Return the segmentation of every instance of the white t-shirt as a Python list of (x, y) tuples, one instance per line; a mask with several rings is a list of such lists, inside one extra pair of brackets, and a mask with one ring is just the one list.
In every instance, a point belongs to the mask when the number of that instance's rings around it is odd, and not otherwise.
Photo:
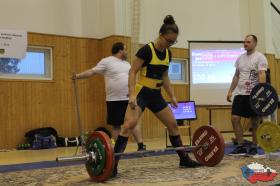
[(268, 63), (266, 57), (261, 53), (257, 51), (255, 51), (255, 52), (249, 55), (246, 54), (248, 53), (245, 53), (238, 57), (238, 58), (235, 64), (236, 69), (238, 69), (240, 73), (239, 76), (239, 80), (237, 85), (235, 94), (238, 95), (250, 95), (252, 88), (259, 82), (258, 71), (262, 70), (266, 71), (268, 67)]
[(104, 58), (93, 68), (92, 69), (97, 73), (104, 75), (105, 79), (106, 95), (106, 101), (113, 101), (128, 100), (128, 74), (131, 66), (130, 65), (127, 61), (123, 60), (120, 59), (113, 56), (109, 56), (109, 57)]

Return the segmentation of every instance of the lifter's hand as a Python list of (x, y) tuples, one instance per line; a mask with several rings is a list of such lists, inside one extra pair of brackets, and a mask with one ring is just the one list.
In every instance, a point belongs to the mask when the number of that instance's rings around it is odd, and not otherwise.
[(77, 74), (73, 74), (71, 79), (74, 80), (78, 79)]
[(171, 99), (171, 103), (172, 107), (177, 108), (178, 106), (177, 100), (175, 96), (174, 95)]
[(232, 93), (230, 90), (227, 95), (227, 101), (229, 102), (233, 102), (231, 101)]
[(129, 98), (129, 102), (128, 103), (131, 108), (134, 109), (137, 107), (137, 100), (135, 96), (130, 96)]

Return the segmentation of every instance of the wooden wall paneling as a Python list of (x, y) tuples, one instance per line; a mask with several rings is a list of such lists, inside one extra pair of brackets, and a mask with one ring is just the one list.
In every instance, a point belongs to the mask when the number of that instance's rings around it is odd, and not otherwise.
[(191, 123), (191, 127), (192, 133), (193, 134), (195, 130), (196, 130), (201, 126), (208, 125), (209, 123), (209, 112), (205, 107), (201, 106), (197, 106), (196, 113), (197, 111), (197, 120), (194, 120), (189, 123)]
[[(211, 117), (211, 122), (212, 126), (222, 132), (228, 132), (233, 131), (231, 121), (231, 109), (227, 108), (226, 109), (222, 109), (212, 110)], [(197, 120), (191, 121), (192, 130), (192, 134), (194, 133), (197, 128), (201, 126), (210, 124), (209, 111), (208, 106), (198, 106), (197, 109)], [(242, 118), (241, 120), (241, 124), (243, 128), (244, 131), (246, 132), (250, 129), (251, 125), (250, 120), (246, 118)]]
[[(278, 81), (280, 77), (279, 72), (280, 74), (280, 66), (279, 59), (276, 59), (274, 54), (266, 54), (266, 55), (269, 65), (271, 76), (271, 82), (272, 86), (276, 89), (277, 93), (280, 94), (279, 91), (280, 93), (280, 85), (279, 81)], [(279, 108), (278, 110), (277, 118), (278, 122), (280, 118), (279, 115)]]
[(280, 59), (276, 59), (275, 62), (276, 60), (276, 66), (275, 64), (276, 72), (275, 77), (276, 81), (275, 79), (276, 83), (275, 82), (276, 86), (277, 87), (275, 87), (279, 95), (280, 93)]
[(9, 103), (10, 90), (7, 90), (7, 87), (9, 87), (7, 82), (0, 84), (0, 93), (1, 97), (0, 98), (1, 106), (0, 110), (1, 109), (0, 115), (1, 119), (0, 125), (1, 129), (0, 142), (0, 147), (3, 148), (4, 148), (8, 146), (7, 143), (9, 143), (8, 138), (9, 140), (8, 133), (9, 135), (8, 131), (12, 132), (11, 131), (14, 129), (10, 129), (10, 126), (7, 120), (8, 115), (10, 110)]
[[(77, 84), (80, 106), (81, 123), (83, 127), (84, 132), (89, 131), (95, 130), (98, 126), (104, 126), (106, 122), (105, 121), (106, 114), (105, 109), (105, 90), (104, 79), (102, 75), (97, 75), (88, 79), (78, 80)], [(72, 64), (76, 64), (75, 68), (77, 72), (81, 72), (93, 67), (100, 61), (101, 57), (102, 50), (100, 46), (100, 41), (86, 39), (79, 39), (73, 38), (71, 42), (72, 60)], [(73, 84), (71, 87), (72, 112), (73, 118), (72, 125), (74, 130), (71, 131), (72, 135), (76, 136), (79, 135), (79, 131), (77, 118), (75, 98)], [(79, 61), (79, 63), (76, 62)]]
[(24, 91), (19, 91), (25, 89), (25, 85), (18, 82), (16, 82), (16, 86), (11, 86), (10, 87), (11, 83), (8, 83), (8, 85), (5, 89), (9, 89), (8, 98), (9, 101), (7, 106), (6, 109), (8, 109), (8, 115), (4, 119), (9, 118), (9, 121), (5, 124), (7, 124), (6, 132), (6, 138), (3, 142), (8, 146), (12, 145), (13, 141), (14, 140), (6, 140), (9, 139), (14, 139), (18, 138), (17, 133), (13, 131), (20, 131), (25, 127), (19, 124), (26, 122), (25, 121), (25, 115), (27, 114), (24, 106), (26, 101), (26, 99), (24, 99), (25, 94)]
[(172, 57), (186, 59), (190, 58), (189, 57), (188, 49), (179, 48), (175, 48), (171, 47)]
[[(174, 91), (174, 93), (176, 97), (177, 101), (184, 101), (189, 100), (189, 96), (188, 85), (172, 84), (172, 87)], [(163, 98), (164, 96), (165, 100), (169, 102), (170, 100), (170, 99), (166, 92), (164, 91), (166, 90), (162, 90)]]
[(231, 116), (231, 109), (220, 109), (216, 110), (212, 110), (212, 126), (213, 126), (220, 131), (232, 131)]
[(271, 54), (267, 54), (265, 55), (268, 61), (269, 66), (270, 70), (270, 75), (272, 87), (273, 85), (276, 89), (277, 84), (276, 86), (276, 81), (277, 63), (275, 57), (275, 55)]
[[(57, 129), (60, 136), (66, 136), (71, 137), (79, 135), (76, 119), (75, 102), (73, 94), (73, 88), (71, 78), (73, 71), (79, 72), (87, 69), (91, 67), (99, 61), (102, 53), (99, 40), (82, 38), (78, 38), (52, 35), (28, 33), (28, 43), (31, 45), (48, 46), (53, 48), (53, 81), (21, 80), (10, 80), (0, 79), (0, 99), (2, 106), (0, 114), (2, 120), (0, 124), (2, 128), (0, 138), (0, 148), (15, 148), (18, 143), (24, 143), (24, 135), (28, 130), (41, 127), (51, 126)], [(82, 123), (85, 129), (94, 129), (99, 125), (105, 125), (105, 104), (104, 83), (101, 77), (95, 77), (89, 80), (82, 80), (78, 82), (79, 92), (80, 92), (81, 116)]]
[[(15, 148), (17, 144), (24, 142), (24, 134), (30, 129), (49, 126), (56, 128), (60, 136), (64, 136), (73, 137), (79, 135), (76, 116), (74, 92), (71, 77), (73, 72), (80, 72), (93, 67), (99, 62), (101, 58), (111, 55), (111, 45), (117, 41), (121, 41), (126, 44), (129, 54), (129, 62), (134, 54), (130, 54), (131, 46), (129, 37), (119, 36), (112, 36), (100, 40), (87, 38), (80, 38), (32, 33), (28, 33), (28, 43), (31, 45), (48, 46), (53, 48), (53, 75), (54, 79), (50, 81), (22, 80), (10, 80), (0, 79), (0, 101), (2, 105), (0, 113), (1, 120), (0, 125), (2, 129), (0, 133), (0, 149), (5, 148)], [(104, 78), (98, 74), (97, 76), (84, 80), (78, 80), (78, 87), (80, 104), (81, 122), (85, 131), (92, 130), (100, 126), (106, 126), (106, 112), (105, 93)], [(165, 137), (165, 132), (164, 127), (156, 117), (150, 111), (146, 110), (141, 118), (143, 138), (154, 138)], [(212, 119), (213, 125), (220, 130), (231, 130), (229, 110), (213, 111)], [(271, 67), (272, 83), (279, 93), (280, 90), (279, 72), (280, 66), (279, 59), (275, 59), (273, 55), (267, 55), (270, 67)], [(197, 106), (197, 120), (191, 122), (192, 131), (194, 132), (198, 127), (209, 123), (209, 112), (205, 106)], [(189, 100), (189, 86), (186, 84), (173, 84), (173, 88), (178, 101)], [(188, 58), (188, 53), (187, 49), (172, 48), (173, 57), (182, 58)], [(242, 120), (244, 128), (248, 127), (249, 120)], [(163, 90), (164, 96), (168, 102), (169, 98)], [(278, 110), (278, 116), (280, 115)]]
[[(100, 75), (90, 78), (87, 82), (86, 87), (89, 94), (87, 94), (87, 102), (90, 104), (86, 104), (86, 110), (88, 110), (90, 115), (88, 116), (90, 117), (89, 122), (87, 126), (87, 130), (89, 131), (101, 126), (106, 126), (106, 106), (105, 99), (106, 95), (105, 90), (105, 86), (104, 77)], [(88, 57), (87, 64), (88, 68), (92, 68), (94, 66), (100, 61), (101, 57), (102, 49), (100, 45), (102, 41), (98, 41), (98, 43), (95, 41), (90, 40), (90, 44), (88, 50)], [(94, 60), (97, 55), (99, 60)]]
[[(275, 62), (276, 60), (276, 78), (275, 76), (276, 82), (276, 89), (279, 96), (280, 94), (280, 59), (276, 59)], [(278, 125), (280, 122), (280, 108), (279, 110), (278, 108), (277, 117)]]
[(140, 123), (141, 121), (142, 129), (142, 134), (144, 139), (151, 138), (159, 138), (164, 136), (165, 134), (164, 126), (156, 117), (150, 110), (146, 109), (145, 110), (143, 114)]
[[(68, 62), (69, 64), (69, 68), (67, 71), (68, 77), (66, 77), (66, 81), (68, 85), (67, 89), (69, 93), (68, 95), (69, 95), (68, 99), (70, 104), (71, 112), (72, 117), (67, 126), (67, 133), (72, 135), (70, 136), (78, 136), (80, 133), (78, 125), (76, 109), (76, 100), (73, 83), (71, 79), (70, 78), (73, 72), (78, 73), (79, 73), (88, 69), (89, 68), (87, 65), (86, 61), (88, 57), (87, 55), (87, 51), (88, 43), (86, 40), (75, 38), (70, 38), (70, 44), (69, 48), (70, 54), (70, 58)], [(86, 101), (86, 97), (89, 93), (85, 87), (89, 80), (85, 79), (86, 80), (77, 80), (76, 82), (77, 94), (80, 107), (80, 121), (84, 132), (86, 130), (88, 121), (88, 114), (86, 109), (85, 108), (88, 103)]]

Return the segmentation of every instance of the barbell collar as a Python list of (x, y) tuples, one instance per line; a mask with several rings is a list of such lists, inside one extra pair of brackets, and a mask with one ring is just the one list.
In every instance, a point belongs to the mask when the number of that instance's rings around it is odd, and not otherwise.
[(90, 159), (90, 158), (95, 159), (94, 155), (90, 155), (90, 153), (87, 153), (85, 154), (73, 156), (63, 157), (58, 157), (56, 158), (56, 162), (65, 162), (80, 161), (86, 161)]

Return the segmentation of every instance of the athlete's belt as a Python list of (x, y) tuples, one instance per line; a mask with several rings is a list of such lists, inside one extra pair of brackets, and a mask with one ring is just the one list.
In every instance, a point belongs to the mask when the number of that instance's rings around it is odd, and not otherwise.
[(163, 84), (163, 81), (161, 80), (149, 78), (144, 76), (140, 76), (140, 79), (138, 83), (146, 87), (153, 89), (160, 89)]

